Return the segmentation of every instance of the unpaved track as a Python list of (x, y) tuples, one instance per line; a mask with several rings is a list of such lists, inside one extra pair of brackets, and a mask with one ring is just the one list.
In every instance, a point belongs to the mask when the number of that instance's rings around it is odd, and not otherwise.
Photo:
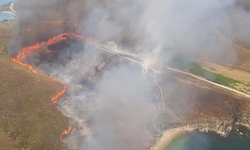
[(166, 69), (176, 72), (190, 76), (195, 78), (199, 80), (201, 80), (205, 82), (219, 87), (227, 90), (234, 93), (239, 95), (240, 96), (247, 97), (245, 98), (250, 98), (250, 95), (247, 94), (234, 89), (230, 88), (226, 86), (221, 85), (214, 82), (208, 80), (204, 78), (190, 73), (176, 69), (168, 67), (165, 67)]
[[(250, 95), (247, 94), (234, 89), (228, 87), (223, 85), (218, 84), (214, 82), (208, 80), (204, 78), (187, 72), (176, 69), (169, 67), (165, 67), (165, 69), (175, 72), (187, 75), (193, 77), (197, 79), (205, 82), (216, 86), (226, 90), (243, 97), (250, 98)], [(136, 55), (126, 53), (118, 52), (112, 50), (104, 46), (103, 45), (88, 41), (89, 42), (93, 45), (100, 49), (113, 54), (123, 57), (128, 60), (136, 63), (140, 65), (144, 68), (145, 68), (144, 64), (143, 63), (136, 60), (130, 57), (135, 57), (137, 58), (145, 61), (147, 59), (138, 56)], [(159, 71), (151, 67), (149, 67), (147, 68), (157, 74), (161, 74), (161, 71)]]

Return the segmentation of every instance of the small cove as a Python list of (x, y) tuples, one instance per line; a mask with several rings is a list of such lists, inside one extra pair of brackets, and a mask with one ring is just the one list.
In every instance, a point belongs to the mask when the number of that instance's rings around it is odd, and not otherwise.
[(164, 150), (250, 150), (250, 132), (243, 128), (239, 130), (240, 132), (235, 131), (231, 133), (226, 137), (223, 137), (217, 134), (213, 133), (207, 133), (197, 132), (185, 133), (180, 135), (173, 140)]

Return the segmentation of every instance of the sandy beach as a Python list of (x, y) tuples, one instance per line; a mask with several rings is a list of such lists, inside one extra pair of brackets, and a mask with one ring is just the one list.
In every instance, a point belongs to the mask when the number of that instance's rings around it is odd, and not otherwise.
[(157, 142), (150, 150), (164, 150), (167, 146), (169, 144), (177, 137), (182, 134), (186, 132), (190, 132), (194, 131), (194, 129), (189, 127), (179, 127), (181, 128), (176, 128), (168, 130), (164, 132), (162, 137)]

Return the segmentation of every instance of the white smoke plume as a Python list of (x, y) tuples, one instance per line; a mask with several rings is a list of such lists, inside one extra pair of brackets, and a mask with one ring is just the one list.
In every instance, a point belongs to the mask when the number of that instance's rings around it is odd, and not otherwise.
[[(109, 46), (116, 52), (128, 53), (143, 58), (142, 66), (129, 61), (123, 57), (112, 54), (91, 46), (87, 43), (73, 42), (69, 46), (58, 53), (57, 59), (53, 58), (48, 62), (40, 57), (30, 60), (40, 71), (57, 78), (68, 85), (68, 92), (58, 105), (58, 109), (70, 118), (70, 124), (74, 128), (64, 141), (66, 145), (65, 149), (98, 150), (144, 150), (148, 148), (153, 140), (153, 134), (149, 128), (160, 112), (157, 108), (157, 99), (155, 73), (142, 71), (151, 67), (163, 72), (163, 66), (167, 65), (173, 54), (178, 53), (189, 53), (194, 56), (211, 57), (218, 61), (222, 56), (231, 59), (237, 59), (229, 41), (221, 36), (235, 36), (231, 29), (236, 25), (241, 30), (239, 25), (231, 22), (228, 12), (236, 13), (244, 11), (241, 7), (236, 5), (234, 0), (193, 0), (189, 1), (183, 0), (108, 0), (101, 1), (95, 0), (42, 0), (20, 0), (15, 6), (18, 16), (12, 27), (15, 35), (9, 45), (9, 54), (13, 55), (19, 52), (22, 47), (42, 41), (63, 32), (76, 32), (100, 44)], [(36, 28), (31, 38), (24, 32), (29, 28)], [(246, 38), (247, 34), (242, 31), (238, 38)], [(41, 26), (46, 32), (38, 30)], [(169, 98), (174, 99), (169, 91)]]

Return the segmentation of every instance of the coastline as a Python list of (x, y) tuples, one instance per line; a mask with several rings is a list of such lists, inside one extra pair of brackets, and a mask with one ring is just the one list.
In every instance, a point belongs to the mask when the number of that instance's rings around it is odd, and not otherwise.
[[(162, 137), (158, 140), (157, 141), (154, 146), (153, 146), (148, 150), (165, 150), (170, 144), (172, 142), (177, 138), (183, 134), (188, 133), (190, 133), (198, 131), (204, 133), (211, 133), (219, 135), (222, 137), (228, 137), (224, 134), (221, 134), (221, 132), (213, 131), (200, 130), (189, 126), (183, 126), (185, 127), (181, 127), (170, 129), (164, 132)], [(250, 128), (239, 124), (239, 128), (237, 128), (231, 132), (230, 133), (230, 134), (234, 132), (235, 133), (237, 132), (239, 135), (244, 136), (245, 134), (250, 132)]]
[(204, 124), (191, 124), (183, 126), (170, 129), (167, 130), (163, 132), (162, 136), (159, 138), (149, 150), (163, 150), (176, 138), (180, 135), (184, 133), (192, 132), (197, 131), (205, 133), (210, 133), (208, 132), (214, 133), (221, 136), (222, 137), (226, 137), (233, 131), (237, 131), (239, 134), (243, 135), (243, 133), (239, 131), (237, 127), (241, 126), (245, 128), (250, 131), (250, 125), (242, 122), (235, 122), (235, 126), (237, 126), (234, 130), (232, 126), (233, 126), (231, 121), (230, 123), (230, 121), (222, 125), (217, 119), (217, 121), (213, 120), (216, 122)]
[(9, 7), (10, 11), (2, 11), (0, 12), (7, 13), (14, 15), (16, 18), (16, 12), (13, 8), (14, 6), (14, 2), (10, 3)]
[(8, 11), (3, 11), (1, 12), (11, 14), (15, 16), (16, 16), (16, 14), (12, 12)]
[(187, 132), (193, 132), (195, 129), (191, 127), (187, 126), (186, 127), (182, 127), (166, 130), (168, 131), (163, 132), (163, 133), (162, 137), (158, 140), (154, 146), (149, 149), (151, 150), (163, 150), (176, 138), (180, 135)]
[(14, 7), (14, 3), (13, 1), (10, 5), (10, 7), (11, 11), (15, 13), (16, 15), (16, 11), (12, 8)]

